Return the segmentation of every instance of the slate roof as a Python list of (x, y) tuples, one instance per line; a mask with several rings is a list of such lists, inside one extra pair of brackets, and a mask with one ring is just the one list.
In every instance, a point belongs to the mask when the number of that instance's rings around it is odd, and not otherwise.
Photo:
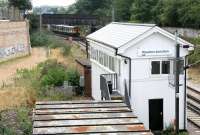
[[(145, 24), (131, 23), (113, 22), (109, 24), (93, 33), (89, 34), (86, 38), (89, 40), (92, 40), (97, 42), (102, 43), (105, 45), (116, 49), (128, 44), (129, 42), (134, 40), (140, 37), (142, 37), (142, 39), (146, 37), (147, 33), (151, 33), (158, 32), (173, 40), (175, 40), (175, 35), (159, 27), (154, 24)], [(189, 50), (193, 50), (193, 45), (190, 43), (180, 38), (179, 37), (177, 43), (184, 45), (190, 45), (191, 47), (190, 46)]]
[(87, 36), (87, 39), (90, 39), (102, 42), (106, 44), (108, 44), (116, 48), (118, 48), (126, 43), (131, 40), (135, 38), (149, 30), (155, 26), (155, 24), (145, 24), (127, 23), (123, 23), (113, 22), (109, 24), (93, 33)]

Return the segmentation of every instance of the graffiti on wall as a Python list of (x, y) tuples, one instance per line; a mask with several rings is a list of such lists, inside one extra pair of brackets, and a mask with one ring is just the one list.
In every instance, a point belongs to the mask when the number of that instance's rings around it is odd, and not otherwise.
[(5, 48), (0, 48), (0, 58), (4, 58), (18, 53), (21, 52), (25, 52), (26, 51), (26, 47), (24, 45), (20, 44), (18, 45)]

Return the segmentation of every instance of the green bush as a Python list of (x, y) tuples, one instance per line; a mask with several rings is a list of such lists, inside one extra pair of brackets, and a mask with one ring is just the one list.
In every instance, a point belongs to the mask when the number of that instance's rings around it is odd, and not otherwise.
[(80, 76), (77, 70), (73, 69), (68, 69), (66, 73), (66, 80), (73, 86), (78, 86), (79, 84), (79, 80)]
[(54, 67), (48, 70), (46, 75), (44, 75), (41, 79), (41, 84), (44, 86), (50, 85), (57, 86), (61, 86), (63, 83), (66, 77), (65, 72), (65, 71), (62, 67), (56, 66), (58, 67)]
[(39, 16), (35, 14), (29, 14), (28, 16), (29, 22), (29, 24), (30, 28), (29, 26), (30, 32), (31, 33), (32, 33), (37, 30), (39, 29), (39, 24), (40, 26), (39, 21), (40, 23), (39, 18)]
[(17, 71), (17, 75), (15, 79), (15, 86), (21, 86), (25, 87), (29, 90), (33, 92), (34, 95), (35, 93), (36, 98), (40, 100), (46, 99), (49, 100), (62, 100), (71, 98), (73, 97), (67, 97), (65, 94), (56, 92), (54, 94), (55, 89), (55, 86), (61, 86), (65, 80), (69, 82), (70, 84), (74, 86), (78, 86), (79, 84), (79, 76), (80, 76), (77, 70), (73, 69), (69, 69), (60, 63), (56, 62), (58, 61), (56, 60), (49, 59), (51, 60), (46, 60), (46, 61), (39, 64), (38, 65), (38, 66), (34, 68), (29, 70), (27, 69), (22, 69)]
[(53, 34), (49, 32), (45, 32), (43, 31), (41, 32), (36, 32), (32, 33), (30, 37), (31, 41), (31, 45), (34, 47), (35, 46), (43, 46), (55, 49), (56, 48), (61, 48), (62, 53), (65, 57), (66, 56), (70, 53), (70, 49), (71, 49), (70, 45), (68, 45), (64, 39), (53, 35)]
[(35, 32), (31, 34), (30, 38), (31, 44), (33, 47), (36, 46), (48, 46), (50, 42), (50, 38), (48, 34), (44, 32)]
[(59, 86), (63, 85), (64, 80), (66, 80), (66, 72), (65, 67), (57, 62), (58, 61), (53, 60), (49, 60), (47, 61), (41, 65), (39, 66), (42, 66), (41, 75), (41, 85), (44, 86)]

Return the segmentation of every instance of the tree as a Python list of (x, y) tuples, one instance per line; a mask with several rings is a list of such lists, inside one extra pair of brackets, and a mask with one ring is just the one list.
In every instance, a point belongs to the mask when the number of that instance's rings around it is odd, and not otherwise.
[(31, 0), (7, 0), (9, 1), (9, 5), (19, 9), (22, 10), (27, 10), (32, 9), (32, 5), (30, 1)]
[(182, 8), (178, 8), (179, 20), (178, 20), (180, 24), (184, 27), (200, 28), (200, 13), (199, 15), (200, 7), (200, 1), (198, 0), (182, 0), (181, 7)]
[(77, 0), (77, 2), (69, 7), (67, 13), (81, 14), (86, 15), (96, 15), (100, 17), (107, 16), (109, 16), (111, 13), (111, 7), (110, 9), (111, 4), (111, 0)]
[(182, 8), (181, 5), (181, 1), (177, 0), (164, 0), (163, 11), (163, 13), (161, 13), (161, 17), (160, 17), (162, 25), (167, 26), (172, 26), (176, 27), (182, 25), (179, 22), (179, 16), (178, 9), (181, 8)]
[(157, 5), (158, 1), (159, 0), (135, 0), (135, 2), (133, 2), (131, 9), (131, 20), (135, 20), (141, 22), (154, 22), (154, 18), (153, 20), (155, 12), (154, 7)]
[(113, 3), (113, 5), (115, 9), (115, 17), (116, 21), (129, 21), (130, 19), (131, 14), (130, 12), (131, 4), (132, 4), (134, 0), (114, 0)]

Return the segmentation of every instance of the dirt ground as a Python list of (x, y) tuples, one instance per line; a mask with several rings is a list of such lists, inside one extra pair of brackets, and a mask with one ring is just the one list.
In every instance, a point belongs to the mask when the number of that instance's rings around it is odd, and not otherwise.
[[(14, 77), (15, 73), (16, 73), (17, 69), (21, 69), (23, 68), (30, 69), (34, 67), (39, 63), (48, 59), (56, 59), (61, 63), (65, 64), (69, 67), (74, 67), (76, 63), (74, 59), (81, 57), (81, 58), (86, 57), (85, 52), (81, 50), (79, 46), (75, 45), (71, 47), (71, 51), (69, 55), (70, 56), (65, 57), (61, 54), (61, 50), (59, 49), (52, 49), (50, 52), (50, 56), (48, 50), (44, 48), (34, 48), (32, 49), (32, 53), (30, 56), (26, 56), (22, 58), (18, 58), (7, 62), (1, 63), (0, 64), (0, 111), (2, 110), (9, 109), (11, 108), (20, 106), (24, 104), (33, 104), (31, 103), (26, 103), (29, 102), (34, 102), (35, 98), (35, 93), (30, 93), (34, 91), (35, 90), (28, 90), (24, 87), (19, 87), (13, 86), (13, 82), (12, 77)], [(9, 86), (3, 87), (3, 83)]]
[(11, 79), (15, 74), (17, 70), (17, 69), (21, 69), (25, 68), (29, 69), (35, 66), (39, 63), (46, 60), (47, 58), (47, 52), (45, 48), (32, 48), (32, 52), (30, 56), (25, 56), (21, 58), (17, 58), (6, 62), (0, 63), (0, 85), (1, 87), (3, 83), (7, 83), (6, 84), (10, 83)]
[(200, 65), (197, 66), (189, 69), (188, 70), (188, 80), (195, 84), (200, 84)]
[(27, 91), (25, 88), (21, 87), (18, 87), (20, 88), (14, 86), (8, 87), (3, 88), (4, 85), (10, 85), (13, 83), (12, 79), (14, 76), (18, 68), (19, 69), (24, 69), (22, 68), (30, 69), (37, 65), (39, 63), (46, 60), (47, 58), (47, 52), (45, 48), (32, 48), (32, 52), (30, 56), (26, 56), (21, 58), (17, 58), (6, 62), (0, 63), (0, 85), (1, 89), (0, 90), (0, 110), (8, 109), (8, 108), (12, 107), (16, 107), (22, 105), (22, 104), (27, 102), (27, 98), (31, 98), (27, 95)]

